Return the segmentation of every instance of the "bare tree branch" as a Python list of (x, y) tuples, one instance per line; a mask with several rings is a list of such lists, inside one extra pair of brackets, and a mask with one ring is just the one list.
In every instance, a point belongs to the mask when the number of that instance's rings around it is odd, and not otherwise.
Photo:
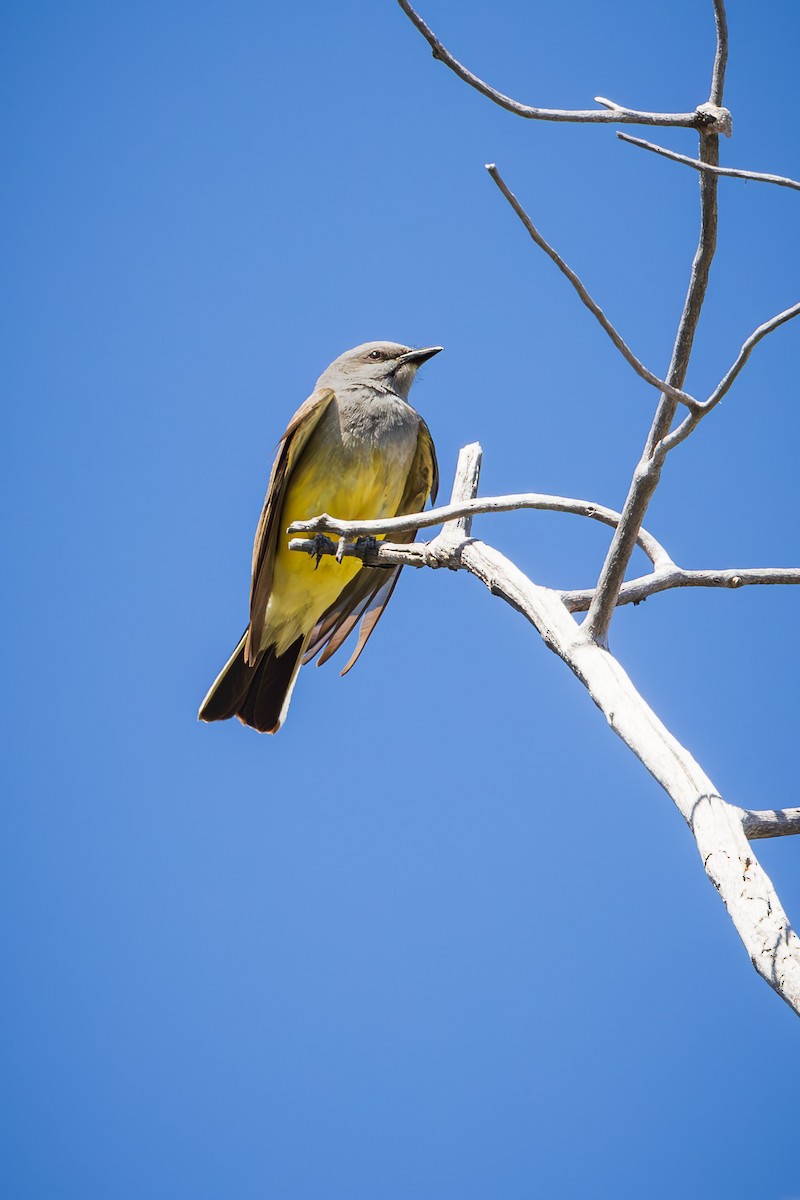
[[(624, 583), (634, 546), (641, 543), (642, 524), (669, 450), (685, 438), (728, 391), (759, 339), (800, 313), (800, 304), (765, 323), (744, 344), (737, 359), (710, 397), (702, 405), (682, 392), (716, 246), (718, 177), (719, 171), (719, 133), (730, 133), (730, 116), (722, 107), (728, 41), (724, 0), (713, 0), (717, 40), (708, 104), (699, 106), (688, 123), (681, 114), (634, 114), (598, 97), (614, 121), (658, 118), (650, 123), (691, 124), (701, 135), (698, 161), (675, 156), (700, 171), (700, 233), (665, 386), (635, 359), (576, 276), (536, 230), (493, 166), (488, 170), (536, 242), (553, 260), (636, 372), (663, 393), (640, 461), (634, 473), (622, 514), (612, 514), (615, 531), (596, 589), (561, 593), (536, 585), (497, 551), (470, 536), (462, 503), (475, 497), (480, 461), (479, 446), (463, 449), (450, 506), (447, 532), (429, 544), (346, 547), (365, 561), (394, 561), (467, 570), (524, 615), (585, 687), (613, 729), (673, 799), (694, 836), (705, 871), (719, 893), (758, 973), (800, 1015), (800, 946), (772, 884), (755, 857), (748, 839), (800, 833), (800, 809), (750, 811), (726, 803), (689, 752), (671, 735), (606, 648), (608, 631), (614, 608), (671, 588), (693, 586), (738, 588), (747, 585), (800, 584), (800, 569), (686, 570), (651, 553), (652, 574)], [(606, 114), (556, 112), (529, 108), (496, 92), (455, 60), (405, 0), (398, 2), (427, 39), (435, 54), (464, 80), (500, 105), (529, 118), (596, 121)], [(691, 410), (681, 425), (671, 432), (680, 402)], [(580, 626), (570, 613), (588, 610), (587, 620)], [(635, 139), (626, 139), (671, 157), (669, 153)], [(368, 532), (389, 532), (384, 521)], [(292, 548), (309, 550), (310, 544), (291, 542)], [(348, 523), (349, 534), (367, 531)]]
[(757, 972), (800, 1015), (800, 940), (792, 929), (774, 887), (753, 853), (735, 809), (728, 805), (685, 747), (673, 737), (639, 694), (619, 663), (600, 644), (586, 640), (553, 591), (534, 586), (517, 568), (496, 551), (475, 540), (462, 546), (458, 563), (483, 581), (492, 593), (505, 598), (534, 624), (547, 645), (566, 663), (588, 691), (612, 728), (672, 798), (694, 835), (704, 869), (720, 895)]
[(777, 175), (717, 166), (683, 155), (642, 139), (617, 131), (617, 137), (623, 141), (674, 161), (688, 166), (700, 172), (707, 171), (722, 176), (768, 183), (797, 190), (800, 190), (800, 183), (790, 178)]
[(716, 32), (716, 48), (709, 99), (709, 106), (721, 107), (723, 101), (724, 81), (728, 57), (728, 34), (726, 13), (724, 0), (713, 0)]
[[(516, 496), (477, 499), (449, 505), (418, 514), (368, 521), (344, 521), (324, 513), (307, 521), (295, 522), (286, 532), (322, 535), (331, 534), (341, 539), (338, 546), (328, 539), (327, 545), (306, 537), (293, 539), (288, 543), (291, 550), (312, 555), (335, 555), (339, 559), (352, 556), (371, 566), (405, 565), (418, 567), (439, 565), (438, 552), (442, 536), (429, 543), (370, 542), (374, 537), (434, 526), (442, 522), (452, 522), (462, 540), (470, 535), (463, 527), (475, 515), (531, 509), (577, 514), (614, 526), (620, 515), (589, 502), (534, 494), (521, 494)], [(618, 605), (637, 604), (658, 593), (684, 587), (726, 588), (732, 590), (755, 585), (800, 585), (800, 568), (763, 568), (687, 569), (677, 566), (654, 538), (642, 530), (639, 544), (654, 564), (653, 572), (625, 583), (619, 593)], [(570, 613), (587, 612), (594, 595), (594, 588), (559, 592), (561, 600)]]
[[(671, 365), (644, 453), (633, 477), (625, 506), (607, 555), (585, 626), (591, 637), (603, 645), (607, 642), (609, 625), (644, 516), (661, 474), (664, 458), (662, 443), (673, 422), (678, 402), (686, 404), (693, 416), (696, 402), (681, 390), (706, 290), (716, 243), (717, 209), (716, 173), (701, 172), (701, 230), (688, 291), (674, 347)], [(595, 98), (606, 107), (606, 113), (540, 109), (518, 103), (488, 85), (454, 58), (407, 0), (398, 0), (400, 6), (431, 46), (434, 55), (463, 80), (499, 105), (524, 117), (558, 120), (605, 121), (692, 126), (700, 133), (700, 164), (718, 166), (720, 133), (731, 135), (730, 115), (722, 106), (724, 81), (728, 52), (727, 24), (724, 0), (713, 0), (716, 31), (716, 48), (708, 103), (698, 106), (694, 114), (647, 114), (626, 109), (603, 97)], [(659, 386), (657, 379), (638, 361), (574, 274), (543, 239), (492, 165), (488, 169), (537, 244), (544, 249), (567, 277), (631, 366), (652, 386)], [(687, 435), (697, 422), (684, 422)]]
[(737, 358), (720, 383), (709, 398), (700, 406), (703, 413), (713, 409), (725, 395), (745, 364), (753, 348), (767, 335), (800, 314), (800, 302), (799, 302), (770, 319), (757, 328), (744, 342)]
[[(671, 428), (677, 409), (676, 399), (668, 395), (662, 395), (642, 456), (633, 476), (620, 521), (611, 542), (585, 624), (588, 635), (600, 645), (607, 645), (609, 627), (641, 524), (660, 478), (664, 456), (656, 450)], [(689, 287), (677, 333), (667, 379), (673, 387), (680, 387), (685, 379), (694, 339), (707, 289), (710, 270), (715, 250), (718, 218), (717, 177), (714, 173), (702, 173), (700, 177), (701, 223), (699, 238), (693, 262)], [(702, 161), (718, 165), (719, 137), (714, 134), (700, 134), (700, 156)], [(720, 51), (718, 42), (719, 71), (715, 65), (715, 79), (721, 79), (724, 68), (724, 52)], [(715, 0), (715, 13), (722, 13), (724, 28), (724, 10), (721, 0)]]
[(742, 816), (743, 831), (748, 839), (760, 839), (800, 834), (800, 808), (789, 808), (785, 809), (755, 811), (749, 810), (741, 810)]
[(621, 354), (643, 380), (693, 411), (699, 407), (699, 402), (690, 395), (660, 379), (647, 369), (633, 353), (590, 295), (578, 276), (564, 261), (537, 229), (513, 193), (508, 189), (495, 164), (486, 164), (487, 171), (520, 219), (534, 242), (546, 253), (571, 283), (583, 303), (595, 317)]
[[(637, 604), (657, 593), (678, 588), (697, 587), (737, 589), (744, 586), (759, 585), (800, 585), (800, 568), (752, 568), (713, 570), (701, 569), (693, 570), (672, 565), (661, 568), (645, 576), (626, 582), (620, 590), (617, 605)], [(560, 598), (571, 613), (587, 611), (594, 596), (594, 589), (564, 591)]]
[(725, 802), (688, 751), (673, 737), (639, 694), (626, 673), (605, 648), (589, 640), (566, 611), (557, 593), (534, 585), (522, 572), (495, 550), (471, 538), (454, 550), (452, 566), (465, 568), (532, 622), (548, 647), (560, 656), (586, 688), (609, 724), (672, 798), (693, 833), (704, 869), (720, 895), (759, 975), (800, 1015), (800, 940), (792, 929), (769, 877), (756, 860), (743, 829), (749, 816)]
[[(660, 478), (664, 455), (656, 451), (672, 425), (678, 403), (685, 403), (693, 414), (696, 404), (691, 396), (681, 390), (708, 282), (708, 276), (716, 244), (717, 210), (716, 174), (701, 172), (701, 230), (690, 281), (666, 382), (660, 382), (634, 356), (575, 275), (543, 239), (493, 166), (488, 166), (491, 175), (536, 242), (571, 281), (584, 304), (591, 310), (622, 354), (642, 378), (663, 392), (643, 456), (633, 476), (621, 519), (611, 543), (586, 622), (591, 638), (606, 645), (610, 622), (647, 507)], [(648, 114), (622, 108), (612, 101), (597, 97), (607, 112), (572, 112), (540, 109), (518, 103), (485, 83), (454, 58), (407, 0), (397, 0), (403, 10), (431, 46), (433, 54), (464, 81), (501, 106), (524, 117), (557, 120), (602, 121), (693, 126), (700, 134), (700, 163), (718, 167), (720, 133), (731, 134), (730, 114), (721, 107), (728, 49), (727, 26), (724, 0), (713, 0), (716, 30), (716, 48), (709, 99), (692, 114)]]
[[(587, 638), (568, 611), (568, 601), (576, 596), (536, 585), (498, 551), (476, 540), (463, 525), (447, 547), (439, 537), (430, 543), (345, 547), (372, 566), (383, 563), (466, 569), (525, 616), (538, 631), (547, 646), (561, 658), (587, 690), (613, 729), (672, 798), (694, 835), (704, 869), (721, 896), (757, 972), (800, 1015), (800, 945), (771, 882), (754, 855), (747, 839), (800, 832), (800, 810), (751, 812), (726, 803), (688, 751), (671, 734), (639, 694), (623, 669), (605, 648)], [(451, 503), (437, 512), (455, 522), (476, 511), (474, 499), (480, 464), (480, 447), (474, 443), (461, 451)], [(800, 570), (737, 571), (738, 584), (728, 572), (685, 572), (671, 564), (674, 586), (712, 586), (740, 586), (745, 583), (800, 582)], [(331, 532), (386, 532), (395, 522), (348, 523), (326, 517), (317, 522), (297, 523), (305, 530), (322, 527)], [(418, 528), (435, 517), (433, 512), (399, 520), (401, 529)], [(314, 543), (307, 540), (290, 542), (291, 549), (314, 553)], [(325, 552), (336, 551), (330, 541)]]
[[(449, 504), (420, 513), (369, 521), (350, 521), (337, 519), (327, 514), (321, 514), (310, 519), (293, 523), (287, 530), (287, 534), (328, 534), (339, 537), (354, 538), (393, 534), (426, 528), (463, 518), (489, 513), (528, 510), (550, 511), (581, 516), (615, 527), (621, 515), (609, 508), (590, 501), (535, 493), (523, 493), (498, 497), (483, 497)], [(667, 550), (650, 534), (642, 528), (638, 543), (655, 567), (673, 565)], [(306, 540), (295, 548), (312, 553)], [(352, 551), (345, 550), (345, 555), (352, 556)]]
[(400, 6), (431, 47), (434, 58), (445, 64), (463, 81), (501, 107), (523, 118), (561, 122), (616, 124), (624, 123), (714, 130), (719, 133), (728, 133), (730, 128), (730, 114), (714, 105), (699, 106), (694, 112), (676, 113), (657, 113), (634, 110), (597, 98), (609, 110), (563, 110), (537, 107), (524, 104), (509, 97), (487, 84), (458, 61), (444, 46), (435, 34), (407, 0), (397, 0)]
[[(695, 838), (704, 869), (720, 895), (759, 975), (800, 1015), (800, 940), (792, 929), (769, 877), (757, 861), (744, 831), (748, 821), (754, 837), (768, 814), (751, 814), (726, 803), (689, 752), (674, 738), (639, 694), (624, 670), (605, 648), (587, 638), (553, 590), (537, 586), (500, 553), (476, 539), (467, 539), (452, 551), (450, 567), (466, 569), (480, 579), (493, 594), (505, 599), (532, 623), (548, 647), (561, 658), (585, 687), (613, 729), (672, 798)], [(478, 447), (467, 447), (461, 455), (480, 453)]]
[[(450, 507), (457, 507), (475, 500), (479, 484), (482, 454), (479, 444), (473, 442), (459, 454), (451, 494)], [(426, 548), (432, 565), (449, 565), (449, 559), (461, 543), (471, 535), (473, 512), (463, 514), (456, 518), (445, 521), (440, 532)]]
[(429, 552), (435, 542), (392, 543), (384, 540), (371, 542), (370, 535), (364, 535), (363, 539), (354, 543), (346, 541), (345, 534), (337, 545), (325, 534), (318, 534), (313, 538), (291, 538), (288, 543), (289, 550), (317, 557), (333, 555), (341, 562), (345, 558), (358, 558), (365, 566), (374, 567), (406, 566), (416, 568), (430, 567), (434, 568), (444, 565)]
[(753, 349), (765, 336), (800, 314), (800, 302), (764, 323), (744, 342), (737, 358), (718, 386), (707, 400), (699, 404), (698, 408), (670, 433), (663, 440), (656, 449), (661, 459), (690, 435), (703, 417), (717, 405), (727, 393), (748, 359)]

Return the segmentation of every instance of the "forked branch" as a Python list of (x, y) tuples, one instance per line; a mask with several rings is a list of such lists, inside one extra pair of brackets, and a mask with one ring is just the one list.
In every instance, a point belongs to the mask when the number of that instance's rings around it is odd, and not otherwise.
[[(595, 595), (585, 623), (587, 634), (601, 646), (607, 643), (609, 626), (645, 514), (660, 480), (664, 454), (656, 455), (656, 449), (670, 431), (677, 409), (677, 403), (670, 395), (662, 395), (639, 463), (633, 475), (619, 525), (615, 532), (599, 577)], [(677, 332), (667, 379), (673, 387), (681, 387), (685, 379), (695, 335), (707, 289), (710, 270), (716, 246), (718, 216), (716, 175), (704, 173), (700, 177), (700, 233), (692, 266), (689, 286)], [(702, 161), (718, 164), (719, 138), (715, 135), (700, 135), (700, 156)], [(721, 8), (721, 0), (717, 0), (715, 11)]]
[(508, 188), (494, 164), (488, 164), (486, 169), (527, 230), (533, 240), (551, 259), (572, 284), (581, 300), (608, 335), (615, 346), (640, 377), (668, 398), (689, 408), (689, 413), (680, 426), (655, 445), (646, 468), (653, 474), (659, 472), (665, 455), (688, 436), (696, 427), (703, 416), (715, 407), (727, 393), (748, 359), (753, 349), (765, 336), (800, 314), (800, 302), (785, 310), (760, 326), (744, 343), (735, 361), (714, 391), (706, 400), (702, 401), (654, 376), (636, 357), (586, 289), (579, 277), (565, 262), (534, 225), (530, 217), (517, 198)]
[(607, 100), (596, 98), (605, 108), (584, 110), (568, 110), (538, 107), (522, 103), (502, 93), (478, 77), (451, 54), (424, 20), (407, 0), (397, 0), (400, 6), (431, 47), (434, 58), (442, 62), (460, 79), (499, 106), (525, 119), (561, 122), (613, 124), (638, 124), (652, 126), (681, 127), (710, 130), (726, 134), (730, 132), (730, 114), (720, 109), (716, 102), (702, 106), (692, 112), (674, 113), (647, 112), (628, 108)]
[[(524, 493), (497, 497), (472, 498), (431, 509), (426, 512), (370, 521), (350, 521), (337, 519), (327, 514), (321, 514), (311, 519), (293, 523), (286, 532), (290, 534), (330, 534), (337, 537), (356, 538), (394, 534), (427, 528), (465, 517), (471, 517), (481, 514), (527, 510), (551, 511), (581, 516), (614, 527), (619, 522), (620, 514), (607, 507), (585, 500), (535, 493)], [(673, 565), (666, 550), (651, 534), (642, 528), (638, 543), (655, 567)]]
[[(398, 2), (431, 47), (434, 55), (471, 87), (509, 111), (529, 119), (693, 127), (699, 134), (699, 157), (693, 159), (623, 135), (624, 139), (696, 169), (700, 177), (700, 231), (667, 377), (661, 381), (635, 357), (577, 277), (540, 234), (492, 165), (489, 172), (535, 241), (559, 267), (634, 371), (662, 394), (639, 462), (634, 472), (622, 514), (613, 514), (615, 531), (595, 589), (559, 593), (536, 585), (498, 552), (468, 535), (467, 518), (447, 526), (448, 534), (426, 544), (353, 548), (365, 562), (404, 562), (469, 570), (534, 624), (547, 646), (558, 654), (588, 691), (612, 728), (670, 795), (694, 835), (704, 869), (722, 898), (757, 971), (800, 1015), (800, 942), (791, 927), (772, 884), (755, 857), (748, 839), (800, 833), (800, 809), (746, 810), (726, 803), (686, 749), (669, 733), (607, 649), (608, 628), (616, 607), (671, 588), (696, 586), (736, 588), (747, 585), (800, 584), (800, 570), (784, 568), (690, 571), (676, 566), (661, 547), (652, 547), (653, 572), (643, 578), (624, 583), (635, 545), (642, 545), (643, 521), (669, 451), (685, 439), (726, 394), (758, 341), (800, 312), (798, 304), (765, 323), (747, 339), (733, 365), (707, 400), (701, 403), (683, 390), (716, 246), (718, 178), (726, 174), (800, 189), (796, 181), (719, 167), (719, 134), (730, 134), (730, 114), (722, 107), (728, 44), (725, 0), (713, 0), (717, 40), (708, 101), (689, 113), (644, 113), (596, 97), (604, 111), (573, 111), (537, 108), (519, 103), (490, 86), (456, 60), (406, 0)], [(473, 445), (462, 452), (449, 514), (467, 511), (458, 505), (476, 494), (480, 449)], [(690, 410), (681, 424), (672, 430), (679, 404)], [(571, 614), (589, 612), (582, 626)], [(292, 549), (308, 549), (308, 543), (292, 542)], [(389, 532), (385, 525), (368, 532)]]
[[(290, 550), (317, 556), (335, 554), (340, 561), (345, 557), (357, 558), (368, 566), (407, 565), (417, 567), (451, 565), (442, 561), (438, 538), (430, 543), (396, 543), (374, 540), (402, 532), (416, 531), (437, 525), (455, 523), (478, 515), (525, 510), (535, 510), (573, 514), (614, 526), (620, 521), (620, 513), (589, 501), (533, 493), (470, 499), (438, 507), (425, 512), (375, 520), (344, 521), (324, 513), (307, 520), (295, 522), (286, 530), (289, 535), (331, 535), (339, 539), (338, 546), (307, 537), (291, 538)], [(800, 585), (800, 568), (760, 568), (684, 569), (675, 564), (667, 551), (650, 533), (641, 529), (639, 544), (653, 564), (653, 572), (624, 584), (618, 596), (618, 605), (637, 604), (658, 593), (679, 588), (702, 587), (735, 590), (745, 586)], [(567, 610), (572, 613), (588, 611), (595, 589), (557, 591)]]
[[(747, 839), (800, 833), (800, 812), (796, 809), (750, 812), (726, 803), (692, 756), (670, 733), (640, 695), (621, 666), (607, 650), (587, 638), (558, 592), (536, 585), (499, 552), (460, 529), (454, 515), (474, 512), (469, 505), (477, 486), (480, 447), (476, 444), (462, 449), (456, 478), (464, 481), (461, 496), (455, 488), (451, 504), (442, 510), (450, 515), (449, 537), (423, 546), (380, 547), (376, 552), (379, 562), (387, 549), (401, 556), (394, 560), (424, 565), (427, 549), (433, 552), (427, 565), (467, 570), (532, 622), (547, 646), (561, 658), (587, 690), (609, 724), (672, 798), (693, 833), (704, 869), (720, 895), (758, 973), (800, 1015), (800, 941), (792, 929), (772, 883), (757, 860)], [(364, 528), (327, 518), (324, 528)], [(292, 549), (308, 549), (308, 544), (293, 542)]]
[[(605, 594), (603, 574), (597, 588), (588, 593), (575, 593), (590, 596), (588, 628), (597, 639), (604, 642), (612, 610), (618, 605), (621, 591), (626, 593), (622, 603), (637, 602), (648, 594), (674, 586), (699, 586), (686, 575), (684, 583), (666, 582), (666, 575), (651, 583), (648, 592), (621, 584), (630, 558), (627, 548), (632, 537), (631, 551), (638, 537), (646, 507), (658, 481), (666, 454), (687, 438), (705, 415), (723, 399), (743, 368), (755, 346), (770, 333), (800, 314), (800, 302), (764, 323), (747, 338), (733, 364), (710, 396), (702, 401), (658, 379), (639, 361), (590, 295), (580, 279), (541, 234), (517, 198), (508, 188), (494, 164), (488, 164), (487, 170), (535, 242), (551, 259), (572, 284), (583, 303), (593, 314), (619, 351), (640, 377), (661, 391), (662, 399), (652, 430), (670, 425), (679, 402), (690, 410), (681, 424), (651, 447), (650, 441), (635, 475), (624, 514), (614, 522), (617, 529), (604, 570), (607, 576)], [(692, 274), (698, 279), (697, 288), (704, 285), (713, 247), (708, 238), (701, 238), (697, 259), (706, 270)], [(696, 293), (691, 290), (687, 300), (696, 324), (700, 310)], [(709, 213), (704, 224), (705, 231), (715, 230), (716, 218)], [(617, 558), (612, 554), (616, 544), (619, 548)], [(688, 363), (688, 354), (682, 372)]]

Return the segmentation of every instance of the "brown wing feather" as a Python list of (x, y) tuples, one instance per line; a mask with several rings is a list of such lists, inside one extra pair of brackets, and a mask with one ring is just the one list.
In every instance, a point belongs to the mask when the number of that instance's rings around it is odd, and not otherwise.
[(280, 532), (280, 518), (287, 481), (299, 455), (335, 394), (331, 389), (319, 389), (310, 396), (293, 416), (279, 444), (254, 542), (250, 599), (250, 622), (245, 645), (245, 662), (249, 665), (256, 663), (260, 650), (267, 604), (271, 590), (277, 539)]
[[(364, 567), (343, 591), (335, 603), (323, 615), (312, 633), (304, 658), (306, 663), (325, 647), (319, 661), (319, 666), (333, 655), (349, 635), (356, 623), (363, 615), (357, 646), (342, 672), (343, 675), (354, 666), (389, 601), (400, 574), (400, 566), (389, 572), (384, 568)], [(438, 467), (432, 438), (425, 422), (420, 418), (417, 446), (404, 491), (396, 515), (422, 511), (429, 495), (434, 503), (438, 490)], [(409, 543), (415, 539), (415, 530), (394, 536), (397, 543)]]

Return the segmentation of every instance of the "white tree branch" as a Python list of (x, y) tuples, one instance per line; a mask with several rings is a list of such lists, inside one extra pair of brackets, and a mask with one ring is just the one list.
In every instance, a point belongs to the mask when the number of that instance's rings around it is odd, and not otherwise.
[(502, 555), (480, 542), (472, 541), (461, 547), (460, 564), (481, 579), (493, 594), (502, 596), (533, 623), (548, 646), (565, 662), (586, 688), (612, 728), (672, 798), (694, 835), (703, 866), (722, 899), (757, 972), (800, 1015), (800, 940), (792, 929), (771, 881), (752, 853), (739, 810), (727, 804), (686, 748), (675, 739), (638, 693), (624, 670), (605, 648), (585, 638), (554, 592), (536, 586)]
[[(642, 378), (661, 391), (661, 399), (621, 514), (605, 512), (616, 529), (596, 589), (561, 593), (535, 584), (499, 552), (470, 536), (466, 516), (478, 510), (459, 506), (475, 496), (481, 452), (476, 445), (463, 450), (456, 481), (444, 533), (430, 544), (350, 548), (368, 561), (391, 561), (467, 570), (523, 614), (584, 686), (613, 729), (672, 798), (694, 836), (705, 871), (719, 893), (758, 973), (800, 1015), (800, 941), (790, 926), (771, 881), (754, 856), (749, 839), (800, 833), (800, 809), (749, 811), (726, 803), (686, 748), (674, 738), (636, 690), (629, 677), (607, 649), (608, 627), (617, 604), (635, 602), (659, 591), (686, 586), (735, 587), (759, 584), (800, 583), (800, 570), (777, 568), (687, 572), (653, 547), (651, 575), (624, 583), (635, 544), (642, 544), (643, 521), (667, 455), (725, 395), (759, 339), (800, 312), (798, 305), (754, 331), (720, 385), (703, 405), (682, 391), (716, 246), (718, 176), (735, 172), (719, 168), (719, 134), (730, 134), (730, 114), (722, 107), (728, 43), (724, 0), (713, 0), (717, 37), (709, 100), (690, 114), (641, 114), (598, 97), (606, 112), (546, 110), (520, 104), (487, 85), (453, 57), (406, 0), (398, 2), (432, 47), (433, 54), (467, 83), (509, 111), (534, 119), (675, 125), (694, 127), (700, 135), (699, 158), (693, 161), (644, 143), (645, 147), (693, 166), (700, 175), (700, 232), (666, 381), (659, 380), (636, 359), (575, 275), (544, 240), (493, 167), (488, 170), (534, 240), (559, 267), (628, 362)], [(390, 531), (385, 522), (370, 530), (347, 523), (347, 534)], [(679, 403), (690, 409), (686, 419), (670, 434)], [(795, 186), (794, 182), (747, 173), (746, 177)], [(580, 626), (570, 613), (588, 610), (588, 618)], [(292, 548), (309, 550), (309, 543), (293, 542)], [(583, 508), (580, 515), (606, 519)]]
[[(561, 657), (584, 686), (613, 729), (672, 798), (693, 833), (705, 871), (719, 893), (758, 973), (800, 1015), (800, 941), (791, 927), (773, 885), (753, 854), (747, 837), (776, 835), (781, 825), (800, 832), (798, 811), (784, 813), (749, 813), (726, 803), (685, 747), (676, 740), (642, 698), (623, 669), (606, 649), (588, 638), (567, 611), (556, 592), (537, 586), (499, 552), (477, 540), (467, 539), (453, 552), (452, 566), (465, 568), (482, 580), (492, 593), (505, 599), (533, 624), (548, 647)], [(463, 457), (480, 455), (478, 446), (462, 450)]]
[(431, 29), (407, 0), (397, 0), (400, 6), (431, 47), (434, 58), (445, 64), (463, 81), (501, 107), (522, 118), (560, 122), (615, 124), (625, 123), (655, 126), (687, 127), (699, 130), (704, 129), (726, 134), (730, 132), (730, 114), (715, 102), (699, 106), (694, 112), (674, 113), (657, 113), (634, 110), (597, 97), (597, 102), (605, 106), (605, 110), (563, 110), (527, 105), (513, 99), (487, 84), (462, 64), (449, 52)]
[[(800, 1015), (800, 941), (792, 929), (772, 883), (756, 859), (747, 839), (800, 833), (800, 809), (751, 812), (726, 803), (689, 752), (671, 734), (639, 694), (627, 674), (606, 648), (587, 637), (568, 610), (568, 601), (580, 593), (561, 594), (535, 584), (497, 550), (471, 537), (466, 521), (476, 510), (472, 503), (477, 486), (481, 453), (478, 443), (462, 449), (450, 504), (437, 511), (449, 518), (446, 534), (427, 544), (345, 548), (368, 562), (439, 567), (467, 570), (532, 622), (547, 646), (563, 660), (587, 690), (609, 724), (672, 798), (694, 835), (704, 869), (722, 898), (757, 972)], [(707, 586), (741, 586), (744, 582), (800, 582), (800, 571), (737, 572), (738, 585), (728, 572), (685, 572), (671, 564), (662, 570), (665, 579), (670, 569), (675, 586), (699, 586), (701, 576)], [(367, 523), (341, 522), (327, 516), (316, 521), (302, 522), (290, 528), (311, 532), (316, 529), (353, 536), (363, 531), (382, 533), (393, 527), (390, 520)], [(432, 523), (435, 510), (413, 517), (414, 524), (394, 525), (405, 530)], [(291, 549), (314, 553), (313, 541), (290, 541)], [(633, 582), (632, 587), (652, 581), (657, 573), (647, 579)], [(332, 541), (324, 552), (336, 552)]]
[[(657, 593), (678, 588), (696, 587), (738, 589), (744, 586), (761, 585), (800, 585), (800, 568), (753, 568), (716, 570), (686, 569), (670, 564), (642, 577), (626, 582), (620, 590), (617, 601), (618, 605), (637, 604)], [(594, 589), (563, 591), (560, 598), (571, 613), (587, 611), (594, 596)]]
[(800, 182), (787, 177), (777, 175), (712, 165), (667, 149), (658, 145), (622, 132), (617, 132), (617, 137), (623, 141), (699, 171), (713, 172), (720, 176), (767, 183), (800, 191)]
[[(585, 500), (534, 493), (524, 493), (505, 496), (471, 499), (431, 509), (426, 512), (370, 521), (350, 521), (337, 519), (327, 514), (321, 514), (310, 519), (293, 523), (286, 532), (290, 534), (326, 534), (339, 537), (352, 538), (388, 535), (430, 527), (462, 518), (469, 518), (481, 514), (526, 510), (550, 511), (581, 516), (614, 527), (620, 519), (620, 514), (604, 506)], [(672, 561), (668, 553), (652, 535), (642, 528), (638, 544), (655, 566), (670, 565)], [(307, 540), (293, 548), (310, 553), (314, 552)], [(345, 555), (362, 557), (361, 553), (352, 547), (344, 550)]]
[[(357, 558), (366, 566), (453, 567), (445, 530), (431, 542), (397, 543), (373, 540), (384, 533), (420, 528), (434, 524), (445, 518), (450, 518), (454, 527), (463, 523), (452, 519), (462, 515), (468, 520), (477, 514), (512, 510), (506, 497), (498, 506), (490, 500), (477, 500), (473, 506), (464, 502), (402, 518), (357, 522), (343, 521), (325, 514), (307, 521), (295, 522), (287, 531), (321, 535), (322, 541), (307, 537), (290, 539), (290, 550), (314, 556), (335, 555), (339, 562), (345, 557)], [(735, 590), (745, 586), (800, 585), (800, 568), (682, 569), (665, 556), (653, 572), (625, 583), (618, 596), (618, 605), (637, 604), (658, 593), (681, 588), (699, 587)], [(594, 588), (555, 591), (570, 614), (588, 611), (594, 595)], [(547, 510), (569, 512), (573, 509), (547, 504)], [(332, 533), (340, 539), (338, 545), (324, 535)], [(541, 506), (526, 504), (517, 507), (531, 508)], [(347, 538), (358, 538), (354, 543)]]

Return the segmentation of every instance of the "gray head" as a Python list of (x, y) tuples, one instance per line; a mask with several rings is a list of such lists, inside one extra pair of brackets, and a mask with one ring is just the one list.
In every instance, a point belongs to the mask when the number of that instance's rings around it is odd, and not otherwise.
[(381, 392), (391, 391), (407, 400), (418, 367), (443, 349), (439, 347), (415, 349), (397, 343), (376, 341), (362, 344), (340, 355), (323, 373), (317, 382), (317, 388), (330, 388), (334, 390), (361, 386), (372, 387)]

